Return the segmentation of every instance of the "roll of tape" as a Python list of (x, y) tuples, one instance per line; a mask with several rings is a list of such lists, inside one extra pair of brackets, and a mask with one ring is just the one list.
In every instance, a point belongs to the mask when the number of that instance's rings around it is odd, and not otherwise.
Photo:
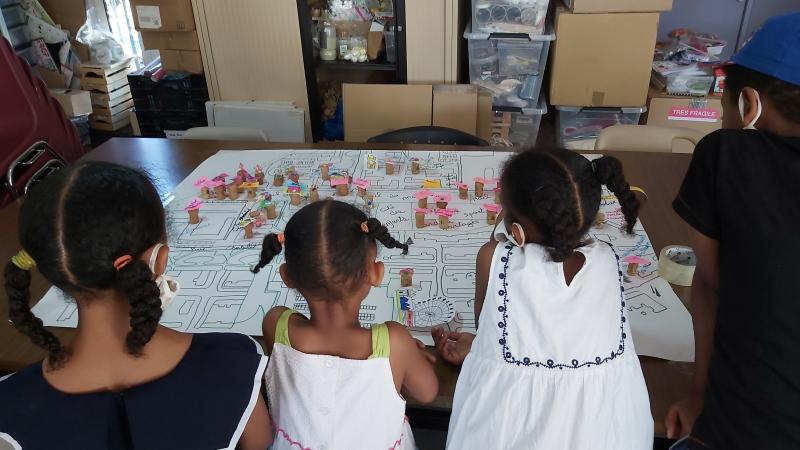
[(671, 283), (682, 286), (691, 286), (696, 264), (696, 257), (692, 248), (685, 246), (668, 246), (663, 248), (660, 254), (658, 272), (661, 277)]

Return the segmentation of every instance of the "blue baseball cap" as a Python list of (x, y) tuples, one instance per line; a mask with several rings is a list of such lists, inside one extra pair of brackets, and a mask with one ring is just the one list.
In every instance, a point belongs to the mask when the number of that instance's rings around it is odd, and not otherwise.
[(764, 24), (732, 59), (736, 64), (773, 77), (792, 84), (800, 85), (800, 12), (771, 17)]

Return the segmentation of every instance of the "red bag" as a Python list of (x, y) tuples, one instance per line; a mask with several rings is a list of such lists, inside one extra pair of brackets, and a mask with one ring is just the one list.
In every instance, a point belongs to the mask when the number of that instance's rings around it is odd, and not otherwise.
[(0, 189), (0, 209), (15, 199), (24, 195), (30, 187), (50, 173), (80, 158), (84, 153), (75, 127), (66, 116), (58, 102), (50, 96), (46, 84), (34, 75), (26, 60), (17, 56), (9, 42), (4, 38), (0, 38), (0, 164), (2, 182)]

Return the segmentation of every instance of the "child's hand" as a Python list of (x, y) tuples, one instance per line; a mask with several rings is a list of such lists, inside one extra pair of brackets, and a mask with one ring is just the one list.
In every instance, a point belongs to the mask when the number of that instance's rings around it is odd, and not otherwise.
[(475, 335), (470, 333), (449, 332), (440, 327), (436, 327), (431, 330), (431, 334), (434, 340), (437, 351), (445, 361), (455, 365), (461, 365), (470, 351)]
[(429, 363), (434, 364), (436, 363), (436, 357), (432, 354), (426, 350), (426, 346), (423, 342), (418, 339), (414, 339), (415, 343), (417, 347)]
[(687, 398), (677, 402), (671, 405), (668, 411), (665, 419), (665, 423), (667, 431), (667, 437), (670, 439), (676, 439), (690, 433), (696, 420), (703, 408), (704, 399), (702, 395), (693, 393)]

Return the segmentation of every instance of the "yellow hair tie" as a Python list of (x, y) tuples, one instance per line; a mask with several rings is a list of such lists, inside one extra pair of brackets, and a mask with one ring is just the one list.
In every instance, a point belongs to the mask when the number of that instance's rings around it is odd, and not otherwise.
[(16, 255), (11, 258), (11, 262), (16, 266), (21, 269), (29, 272), (32, 268), (36, 267), (36, 263), (32, 257), (24, 250), (20, 250)]
[(648, 197), (648, 196), (644, 189), (643, 189), (640, 187), (631, 185), (630, 188), (631, 191), (642, 193), (646, 200)]

